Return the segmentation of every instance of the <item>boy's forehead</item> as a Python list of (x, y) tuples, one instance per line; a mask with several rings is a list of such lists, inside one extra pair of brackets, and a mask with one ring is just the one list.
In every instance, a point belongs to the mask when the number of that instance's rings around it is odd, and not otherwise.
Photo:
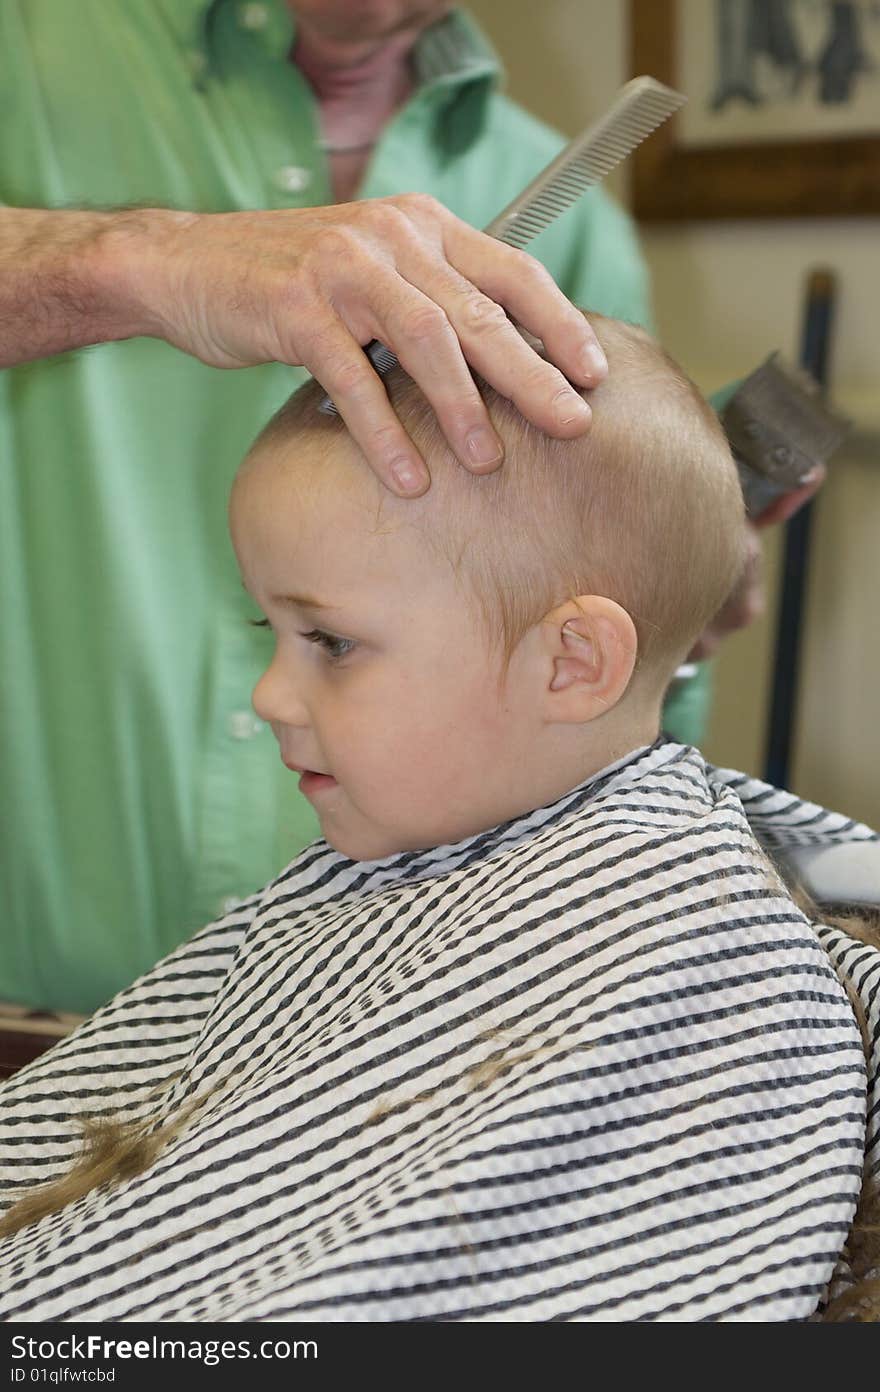
[(354, 472), (354, 453), (350, 438), (345, 431), (319, 432), (305, 428), (294, 428), (259, 440), (246, 460), (246, 466), (264, 469), (274, 475), (287, 477), (291, 479), (306, 478), (313, 474), (322, 476), (328, 473)]
[(433, 486), (418, 498), (401, 498), (392, 493), (379, 479), (345, 429), (315, 429), (305, 426), (259, 442), (246, 460), (241, 473), (268, 487), (276, 484), (281, 495), (342, 521), (342, 517), (363, 519), (369, 530), (409, 532), (427, 525), (433, 529), (443, 526), (444, 517), (455, 510), (455, 480), (446, 477), (450, 472), (471, 479), (462, 466), (431, 453), (429, 462), (435, 486), (442, 479), (446, 487)]
[(416, 609), (422, 596), (436, 604), (439, 585), (445, 591), (452, 579), (447, 565), (425, 541), (424, 527), (415, 520), (413, 501), (398, 499), (381, 484), (344, 433), (316, 440), (304, 432), (296, 438), (292, 431), (286, 439), (263, 440), (244, 463), (232, 495), (231, 531), (247, 585), (256, 592), (317, 595), (321, 601), (365, 614), (374, 603), (386, 607), (405, 581), (410, 610)]
[(249, 488), (273, 496), (277, 502), (325, 510), (342, 501), (370, 503), (375, 508), (377, 496), (377, 480), (363, 464), (346, 433), (319, 434), (306, 430), (298, 430), (258, 442), (244, 462), (240, 475)]
[(292, 537), (320, 539), (336, 553), (347, 546), (357, 553), (411, 549), (413, 538), (422, 536), (417, 524), (418, 500), (399, 500), (379, 481), (345, 431), (326, 433), (303, 430), (259, 442), (244, 462), (233, 493), (232, 509), (243, 519), (249, 515), (260, 528), (281, 529)]

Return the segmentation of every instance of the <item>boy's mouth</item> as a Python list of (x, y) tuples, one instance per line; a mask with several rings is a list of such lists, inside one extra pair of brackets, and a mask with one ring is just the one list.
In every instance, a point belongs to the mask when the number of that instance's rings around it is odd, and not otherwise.
[(292, 771), (300, 774), (299, 787), (304, 796), (310, 797), (337, 786), (337, 781), (330, 775), (313, 770), (307, 769), (284, 758), (283, 763)]

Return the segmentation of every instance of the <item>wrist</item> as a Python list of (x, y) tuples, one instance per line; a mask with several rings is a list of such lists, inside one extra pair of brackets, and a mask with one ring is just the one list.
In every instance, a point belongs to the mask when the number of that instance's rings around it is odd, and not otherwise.
[(102, 306), (108, 328), (107, 338), (120, 339), (138, 336), (169, 338), (166, 308), (173, 297), (169, 274), (169, 245), (178, 232), (196, 222), (198, 215), (166, 209), (133, 209), (105, 215), (90, 247), (89, 270), (98, 304)]

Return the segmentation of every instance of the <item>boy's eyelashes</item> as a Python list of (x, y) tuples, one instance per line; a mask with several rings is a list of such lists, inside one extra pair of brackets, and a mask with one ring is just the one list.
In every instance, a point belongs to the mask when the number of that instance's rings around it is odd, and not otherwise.
[(355, 645), (354, 640), (340, 637), (318, 629), (314, 629), (300, 635), (305, 639), (322, 647), (332, 659), (338, 660), (350, 653)]
[[(338, 660), (350, 653), (355, 646), (354, 640), (340, 637), (319, 629), (312, 629), (299, 635), (308, 641), (322, 647), (331, 658)], [(266, 628), (271, 626), (267, 618), (252, 619), (248, 621), (252, 626)]]

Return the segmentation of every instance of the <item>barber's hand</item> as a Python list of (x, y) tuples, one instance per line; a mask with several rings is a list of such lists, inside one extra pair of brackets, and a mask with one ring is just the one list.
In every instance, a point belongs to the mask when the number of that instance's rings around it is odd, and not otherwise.
[(822, 485), (827, 473), (823, 466), (817, 466), (800, 488), (776, 499), (760, 514), (747, 523), (747, 544), (746, 561), (738, 581), (725, 604), (701, 636), (689, 655), (688, 661), (702, 660), (714, 655), (724, 638), (730, 633), (747, 626), (763, 614), (766, 606), (761, 548), (759, 529), (786, 522), (810, 500)]
[[(584, 387), (598, 384), (608, 369), (592, 330), (536, 260), (469, 227), (429, 196), (413, 195), (302, 210), (199, 215), (167, 213), (161, 237), (143, 240), (129, 255), (126, 276), (150, 332), (217, 367), (238, 367), (271, 361), (305, 366), (324, 386), (376, 474), (397, 494), (419, 494), (430, 484), (426, 468), (389, 404), (381, 382), (361, 350), (374, 337), (390, 347), (427, 396), (456, 458), (474, 472), (489, 472), (500, 464), (503, 450), (467, 368), (468, 363), (540, 428), (557, 437), (575, 436), (587, 429), (591, 410), (565, 379)], [(550, 361), (542, 360), (518, 333), (505, 312), (543, 342)]]

